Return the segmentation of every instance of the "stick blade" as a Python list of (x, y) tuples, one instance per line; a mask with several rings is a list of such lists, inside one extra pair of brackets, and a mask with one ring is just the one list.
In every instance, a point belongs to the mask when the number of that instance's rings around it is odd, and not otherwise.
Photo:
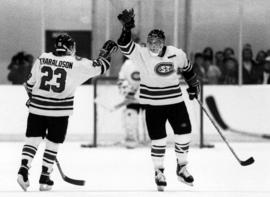
[(270, 135), (266, 134), (263, 134), (262, 137), (266, 139), (270, 139)]
[(66, 176), (62, 178), (65, 179), (63, 180), (71, 184), (81, 186), (85, 185), (85, 181), (83, 180), (79, 180), (70, 178)]
[(255, 161), (253, 157), (251, 157), (245, 161), (241, 161), (240, 164), (243, 166), (247, 166), (253, 164)]
[(224, 121), (220, 114), (220, 112), (218, 110), (217, 105), (213, 96), (209, 96), (205, 98), (206, 102), (206, 103), (208, 107), (214, 118), (219, 125), (222, 129), (227, 130), (229, 127)]

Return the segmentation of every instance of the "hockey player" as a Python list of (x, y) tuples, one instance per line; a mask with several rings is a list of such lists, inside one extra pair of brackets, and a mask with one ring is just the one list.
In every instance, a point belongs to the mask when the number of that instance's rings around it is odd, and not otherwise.
[(137, 91), (139, 87), (139, 79), (140, 81), (139, 72), (137, 66), (130, 60), (124, 56), (124, 62), (120, 70), (119, 74), (118, 87), (119, 85), (120, 94), (124, 96), (124, 99), (129, 100), (131, 101), (129, 103), (123, 111), (122, 116), (123, 124), (123, 128), (125, 132), (125, 144), (127, 148), (135, 148), (137, 145), (139, 141), (139, 114), (141, 106), (140, 106), (136, 97), (135, 97), (138, 91)]
[(140, 103), (146, 105), (146, 122), (147, 128), (151, 142), (151, 155), (155, 171), (155, 181), (159, 191), (163, 191), (167, 184), (164, 173), (164, 158), (166, 147), (166, 133), (165, 124), (167, 120), (170, 124), (174, 132), (175, 149), (177, 161), (176, 173), (179, 180), (188, 185), (193, 185), (194, 179), (192, 175), (188, 172), (187, 167), (188, 162), (187, 158), (191, 136), (191, 125), (187, 109), (183, 99), (178, 73), (181, 73), (189, 86), (187, 90), (191, 100), (198, 97), (199, 91), (199, 82), (191, 64), (187, 59), (186, 55), (182, 50), (172, 46), (165, 46), (165, 35), (162, 30), (156, 29), (149, 32), (147, 39), (147, 47), (142, 47), (131, 40), (131, 29), (135, 27), (134, 14), (133, 8), (130, 10), (125, 10), (117, 16), (123, 26), (121, 35), (118, 41), (118, 45), (124, 55), (131, 59), (135, 64), (139, 66), (140, 76), (139, 99)]
[(18, 172), (17, 182), (25, 192), (30, 184), (28, 177), (28, 172), (31, 166), (32, 161), (38, 149), (40, 143), (44, 138), (46, 141), (46, 147), (43, 156), (42, 171), (39, 179), (40, 191), (46, 191), (51, 190), (54, 183), (50, 178), (51, 173), (53, 169), (53, 165), (58, 151), (59, 145), (64, 142), (67, 129), (69, 116), (73, 113), (74, 94), (77, 87), (88, 79), (105, 73), (110, 68), (110, 55), (119, 48), (116, 43), (110, 40), (106, 41), (99, 53), (99, 57), (93, 61), (86, 58), (81, 58), (75, 55), (76, 47), (74, 40), (68, 34), (61, 34), (56, 38), (55, 47), (55, 51), (50, 53), (42, 53), (40, 57), (35, 61), (28, 80), (25, 85), (30, 98), (27, 103), (29, 110), (26, 133), (26, 141), (23, 147), (21, 165)]

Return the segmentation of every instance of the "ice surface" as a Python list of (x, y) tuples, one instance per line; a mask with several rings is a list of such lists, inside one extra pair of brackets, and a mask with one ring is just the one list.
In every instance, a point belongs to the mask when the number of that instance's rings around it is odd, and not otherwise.
[(38, 181), (41, 168), (44, 145), (42, 143), (30, 171), (30, 186), (28, 192), (23, 192), (17, 184), (16, 179), (21, 157), (21, 149), (24, 143), (14, 142), (0, 142), (0, 148), (1, 157), (0, 164), (0, 197), (44, 197), (117, 197), (157, 197), (161, 196), (176, 197), (263, 197), (270, 197), (270, 159), (269, 155), (270, 143), (233, 143), (231, 144), (241, 159), (244, 160), (253, 155), (255, 162), (253, 165), (245, 167), (240, 166), (228, 149), (224, 143), (216, 143), (214, 149), (201, 149), (194, 147), (190, 148), (189, 161), (189, 170), (193, 175), (195, 179), (194, 187), (187, 186), (177, 181), (175, 173), (176, 162), (174, 150), (171, 146), (167, 150), (165, 160), (165, 174), (167, 178), (168, 185), (163, 193), (157, 192), (154, 182), (154, 175), (152, 163), (150, 156), (150, 148), (146, 147), (129, 150), (119, 147), (80, 148), (80, 143), (76, 142), (68, 142), (62, 145), (60, 149), (58, 158), (65, 174), (72, 178), (86, 180), (86, 186), (75, 186), (67, 183), (62, 180), (55, 165), (52, 178), (55, 182), (52, 192), (38, 192)]

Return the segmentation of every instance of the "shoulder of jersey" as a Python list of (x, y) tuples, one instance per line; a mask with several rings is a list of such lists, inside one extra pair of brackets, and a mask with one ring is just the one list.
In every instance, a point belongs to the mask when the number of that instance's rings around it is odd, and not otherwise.
[(125, 66), (129, 66), (134, 65), (134, 62), (132, 61), (133, 60), (127, 59), (124, 64)]
[(185, 52), (180, 48), (177, 48), (177, 47), (169, 45), (168, 47), (167, 45), (167, 49), (170, 53), (171, 52), (177, 53), (180, 54)]

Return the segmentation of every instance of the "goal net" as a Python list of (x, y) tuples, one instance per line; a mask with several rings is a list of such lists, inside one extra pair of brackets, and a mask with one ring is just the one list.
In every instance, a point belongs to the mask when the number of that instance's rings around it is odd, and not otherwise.
[[(125, 99), (120, 95), (117, 84), (117, 78), (111, 77), (106, 77), (104, 78), (96, 78), (93, 83), (94, 87), (94, 98), (95, 102), (94, 107), (94, 122), (93, 143), (88, 145), (93, 147), (100, 146), (106, 146), (119, 145), (123, 144), (125, 136), (125, 132), (123, 128), (122, 114), (125, 107), (125, 105), (117, 109), (112, 108), (120, 103)], [(191, 121), (192, 127), (192, 144), (198, 146), (202, 147), (204, 143), (202, 121), (202, 112), (198, 104), (194, 101), (190, 101), (187, 94), (186, 90), (187, 86), (184, 82), (181, 82), (181, 87), (186, 105), (188, 110)], [(143, 111), (141, 111), (139, 116), (139, 139), (141, 144), (147, 144), (148, 140), (148, 135), (146, 127), (144, 118)], [(173, 141), (173, 132), (168, 122), (167, 121), (166, 127), (168, 138), (168, 144)], [(201, 93), (203, 94), (203, 90)]]

